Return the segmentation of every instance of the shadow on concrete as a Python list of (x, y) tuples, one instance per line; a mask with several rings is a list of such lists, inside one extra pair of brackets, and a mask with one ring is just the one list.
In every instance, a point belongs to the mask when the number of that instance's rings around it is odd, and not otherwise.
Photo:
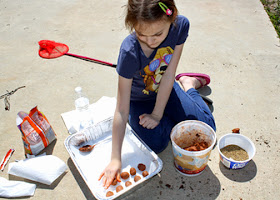
[(67, 164), (71, 172), (79, 186), (82, 191), (84, 195), (87, 200), (94, 200), (96, 199), (91, 192), (91, 190), (90, 190), (80, 174), (73, 162), (71, 158), (70, 157), (67, 161)]
[(199, 89), (198, 88), (199, 93), (204, 95), (207, 96), (211, 94), (212, 92), (211, 88), (208, 86), (204, 86), (206, 87), (203, 87)]
[(56, 139), (44, 149), (37, 155), (40, 155), (44, 153), (46, 153), (46, 155), (52, 155), (53, 151), (57, 141), (57, 139)]
[[(180, 199), (216, 199), (219, 195), (221, 190), (221, 186), (220, 182), (217, 177), (216, 177), (208, 166), (207, 166), (203, 172), (203, 173), (197, 176), (190, 177), (182, 175), (181, 176), (178, 172), (174, 172), (175, 168), (175, 166), (173, 170), (172, 175), (176, 175), (172, 177), (170, 177), (168, 182), (164, 181), (164, 182), (159, 181), (160, 188), (167, 190), (170, 197), (175, 196), (180, 197)], [(169, 172), (165, 175), (168, 176)]]
[(208, 97), (206, 96), (209, 96), (212, 92), (211, 88), (207, 86), (204, 86), (206, 87), (202, 87), (201, 89), (198, 89), (199, 93), (203, 99), (207, 104), (211, 112), (213, 113), (214, 111), (213, 101)]
[(169, 144), (168, 148), (158, 156), (163, 160), (164, 165), (159, 182), (157, 183), (158, 187), (161, 191), (159, 191), (159, 199), (166, 199), (165, 194), (169, 197), (177, 197), (174, 199), (216, 199), (219, 195), (221, 190), (221, 186), (220, 182), (217, 177), (213, 174), (212, 170), (211, 170), (208, 165), (205, 169), (200, 175), (191, 177), (189, 176), (182, 175), (176, 171), (174, 164), (174, 160), (172, 152), (172, 146), (173, 145)]
[(68, 172), (65, 172), (60, 176), (50, 185), (41, 184), (37, 184), (37, 188), (48, 189), (52, 190), (56, 188), (55, 187), (59, 184), (62, 179), (66, 174)]
[(257, 172), (257, 167), (254, 161), (252, 159), (244, 168), (240, 169), (229, 169), (224, 166), (220, 161), (219, 165), (220, 169), (224, 176), (233, 181), (240, 182), (247, 182), (251, 180), (256, 176)]

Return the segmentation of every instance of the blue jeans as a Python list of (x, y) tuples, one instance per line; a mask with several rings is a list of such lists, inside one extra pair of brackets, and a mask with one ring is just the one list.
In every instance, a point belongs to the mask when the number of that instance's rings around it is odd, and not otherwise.
[(162, 118), (158, 126), (153, 129), (147, 129), (143, 127), (139, 124), (139, 116), (144, 113), (151, 114), (154, 108), (155, 104), (155, 100), (147, 101), (131, 101), (130, 106), (129, 123), (133, 129), (137, 134), (154, 152), (159, 153), (164, 150), (167, 146), (170, 139), (170, 134), (173, 127), (178, 123), (182, 121), (189, 120), (197, 120), (205, 122), (209, 125), (216, 131), (215, 122), (211, 112), (209, 108), (199, 94), (198, 91), (192, 88), (185, 92), (176, 81), (174, 84)]

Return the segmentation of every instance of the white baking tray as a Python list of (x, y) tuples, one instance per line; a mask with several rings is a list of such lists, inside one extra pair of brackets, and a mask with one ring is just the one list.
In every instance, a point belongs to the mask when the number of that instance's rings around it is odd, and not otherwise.
[[(136, 169), (137, 173), (141, 178), (138, 182), (134, 183), (134, 176), (130, 176), (127, 180), (123, 180), (115, 186), (110, 186), (106, 191), (102, 186), (102, 181), (97, 181), (101, 173), (109, 163), (110, 161), (112, 145), (112, 125), (113, 119), (109, 118), (99, 123), (88, 129), (87, 134), (88, 141), (84, 142), (77, 146), (77, 138), (81, 139), (82, 131), (67, 137), (64, 143), (67, 150), (77, 169), (94, 196), (98, 199), (113, 199), (118, 197), (129, 191), (145, 181), (151, 178), (162, 170), (163, 164), (161, 160), (135, 133), (129, 125), (127, 126), (122, 148), (122, 172), (124, 171), (128, 172), (132, 166)], [(80, 152), (79, 148), (87, 144), (93, 145), (97, 144), (91, 152)], [(146, 165), (146, 171), (148, 171), (149, 175), (145, 177), (142, 176), (142, 173), (137, 167), (140, 162)], [(117, 193), (115, 190), (118, 185), (122, 185), (124, 189)], [(106, 197), (107, 191), (113, 191), (115, 196)], [(128, 179), (133, 184), (130, 186), (126, 188), (125, 183)]]

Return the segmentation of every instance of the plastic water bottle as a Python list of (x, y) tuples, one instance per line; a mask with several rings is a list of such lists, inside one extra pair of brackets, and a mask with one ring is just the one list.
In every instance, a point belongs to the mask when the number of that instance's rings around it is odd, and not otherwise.
[(89, 108), (89, 100), (82, 91), (82, 88), (80, 87), (76, 87), (75, 90), (77, 96), (75, 101), (75, 105), (77, 113), (78, 113), (78, 117), (80, 125), (79, 126), (79, 130), (81, 130), (93, 124), (93, 122), (91, 114)]

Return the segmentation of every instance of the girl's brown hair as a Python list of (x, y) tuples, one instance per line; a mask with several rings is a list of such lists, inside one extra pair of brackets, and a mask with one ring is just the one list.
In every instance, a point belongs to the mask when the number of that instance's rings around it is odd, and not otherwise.
[[(125, 20), (125, 24), (129, 31), (132, 32), (134, 28), (137, 24), (139, 21), (148, 22), (153, 22), (159, 20), (163, 18), (172, 23), (174, 23), (176, 18), (178, 14), (178, 11), (173, 0), (128, 0), (127, 8), (127, 12)], [(167, 15), (158, 4), (160, 2), (164, 3), (172, 12), (172, 15), (170, 16)]]

